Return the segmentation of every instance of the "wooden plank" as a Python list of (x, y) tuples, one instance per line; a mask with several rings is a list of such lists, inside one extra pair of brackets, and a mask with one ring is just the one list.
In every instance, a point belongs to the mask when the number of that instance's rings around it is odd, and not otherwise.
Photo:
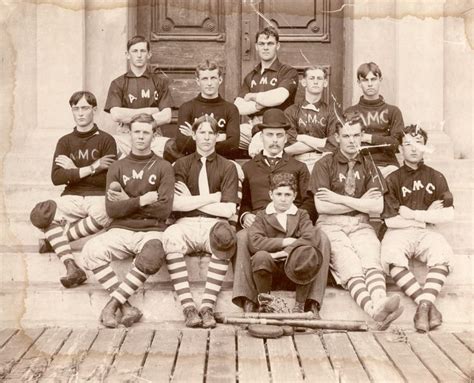
[(199, 382), (203, 381), (205, 372), (204, 370), (205, 366), (208, 331), (203, 329), (186, 329), (182, 331), (182, 337), (176, 362), (175, 370), (173, 376), (173, 382)]
[(353, 348), (346, 333), (330, 333), (322, 335), (328, 350), (330, 359), (334, 368), (337, 380), (341, 382), (365, 382), (369, 383), (370, 381)]
[(46, 330), (38, 340), (30, 347), (28, 351), (11, 371), (4, 381), (13, 383), (14, 382), (37, 381), (39, 377), (43, 374), (53, 357), (59, 350), (65, 342), (72, 330), (65, 328), (51, 328)]
[(409, 382), (436, 382), (436, 380), (430, 372), (425, 367), (411, 349), (408, 343), (403, 339), (394, 334), (378, 333), (375, 336), (389, 357), (404, 377)]
[(0, 347), (3, 347), (13, 336), (17, 331), (18, 333), (18, 329), (2, 329), (0, 332)]
[(141, 376), (144, 382), (148, 380), (150, 381), (165, 382), (169, 381), (173, 370), (174, 362), (181, 334), (178, 330), (156, 330), (155, 335), (146, 360), (142, 370)]
[(18, 362), (31, 346), (40, 336), (45, 330), (41, 328), (21, 330), (0, 350), (0, 379), (6, 376), (17, 362)]
[(99, 330), (97, 337), (89, 351), (80, 365), (77, 374), (78, 381), (103, 381), (105, 378), (109, 369), (114, 356), (119, 348), (126, 334), (125, 329), (110, 329), (104, 328)]
[(387, 381), (388, 382), (404, 382), (404, 379), (400, 375), (384, 351), (374, 338), (372, 333), (364, 333), (352, 332), (348, 334), (354, 348), (365, 369), (372, 381), (377, 382)]
[(144, 358), (152, 340), (154, 331), (152, 329), (132, 328), (127, 333), (127, 335), (121, 347), (107, 376), (106, 382), (128, 382), (133, 381), (138, 378)]
[(454, 333), (454, 334), (466, 347), (468, 347), (471, 352), (474, 352), (474, 332), (468, 331), (465, 331), (461, 332)]
[(466, 376), (458, 369), (430, 339), (426, 334), (412, 333), (408, 335), (408, 340), (412, 348), (420, 359), (437, 378), (441, 382), (467, 382), (468, 380)]
[(95, 339), (98, 333), (98, 329), (75, 329), (72, 333), (46, 370), (40, 380), (43, 383), (50, 383), (69, 382), (72, 377), (77, 374), (79, 366)]
[(297, 351), (300, 356), (302, 366), (306, 381), (313, 382), (323, 382), (321, 383), (329, 382), (333, 383), (336, 381), (334, 372), (329, 361), (329, 359), (324, 348), (321, 340), (317, 334), (295, 334), (294, 337)]
[(437, 344), (444, 352), (453, 363), (467, 376), (474, 379), (474, 354), (469, 351), (467, 347), (459, 341), (456, 337), (449, 333), (435, 332), (431, 332), (429, 335), (433, 342)]
[(211, 383), (220, 382), (218, 383), (232, 382), (236, 382), (236, 351), (235, 332), (234, 328), (225, 326), (226, 327), (218, 327), (210, 332), (210, 338), (207, 370), (206, 375), (206, 382)]
[(267, 339), (267, 346), (270, 363), (272, 382), (276, 383), (281, 382), (299, 382), (303, 381), (302, 372), (298, 362), (297, 353), (294, 346), (292, 336), (284, 336), (277, 339)]
[(266, 360), (266, 357), (264, 343), (262, 339), (255, 338), (251, 336), (245, 330), (238, 330), (237, 334), (238, 346), (238, 375), (239, 383), (269, 382), (270, 378)]

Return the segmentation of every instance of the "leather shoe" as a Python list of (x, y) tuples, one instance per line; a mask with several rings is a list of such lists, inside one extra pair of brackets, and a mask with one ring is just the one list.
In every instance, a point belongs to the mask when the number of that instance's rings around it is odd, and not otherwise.
[(121, 305), (119, 301), (112, 297), (103, 309), (100, 315), (100, 322), (106, 327), (113, 328), (117, 328), (119, 325), (119, 321), (117, 320), (116, 313), (118, 309)]
[(216, 321), (214, 317), (214, 314), (212, 309), (208, 307), (206, 307), (201, 309), (199, 313), (202, 319), (202, 327), (205, 328), (212, 328), (216, 327)]
[(431, 302), (423, 301), (418, 305), (414, 318), (414, 325), (416, 329), (417, 330), (421, 332), (428, 332), (430, 328), (429, 323), (429, 315), (431, 304), (432, 306)]
[(245, 299), (243, 306), (243, 309), (244, 313), (248, 313), (255, 312), (257, 311), (257, 307), (255, 303), (252, 301), (248, 299)]
[(429, 312), (429, 326), (430, 330), (432, 330), (438, 327), (442, 324), (442, 315), (440, 311), (438, 310), (434, 304), (431, 304)]
[(122, 313), (122, 317), (120, 323), (124, 325), (125, 327), (129, 327), (140, 320), (143, 315), (143, 313), (137, 308), (131, 305), (130, 303), (126, 302), (122, 307), (121, 309)]
[(195, 306), (192, 306), (184, 308), (183, 312), (185, 319), (185, 323), (186, 327), (190, 327), (192, 328), (201, 326), (202, 322), (202, 321)]
[(67, 274), (65, 277), (61, 277), (60, 280), (61, 284), (66, 288), (70, 288), (78, 286), (85, 282), (87, 279), (86, 273), (82, 269), (78, 267), (74, 260), (69, 259), (64, 262), (66, 268)]
[(315, 301), (311, 301), (311, 302), (309, 305), (309, 312), (310, 310), (313, 314), (313, 319), (316, 320), (320, 320), (322, 319), (320, 315), (319, 308), (319, 303)]

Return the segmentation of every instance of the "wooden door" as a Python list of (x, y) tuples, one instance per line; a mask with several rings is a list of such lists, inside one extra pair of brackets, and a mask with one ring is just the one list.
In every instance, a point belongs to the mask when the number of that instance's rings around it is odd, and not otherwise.
[[(279, 54), (280, 61), (294, 66), (301, 74), (304, 68), (310, 64), (327, 66), (330, 73), (329, 88), (324, 97), (328, 103), (332, 92), (342, 105), (342, 67), (343, 61), (342, 12), (334, 12), (342, 5), (342, 0), (165, 0), (138, 0), (136, 33), (143, 35), (151, 41), (152, 65), (162, 71), (170, 80), (176, 110), (184, 102), (196, 96), (198, 91), (194, 73), (196, 65), (205, 58), (215, 59), (224, 69), (224, 82), (219, 93), (230, 102), (238, 93), (242, 79), (259, 62), (254, 49), (255, 33), (269, 22), (278, 28), (280, 34), (281, 48)], [(299, 88), (298, 97), (302, 97), (303, 91)]]

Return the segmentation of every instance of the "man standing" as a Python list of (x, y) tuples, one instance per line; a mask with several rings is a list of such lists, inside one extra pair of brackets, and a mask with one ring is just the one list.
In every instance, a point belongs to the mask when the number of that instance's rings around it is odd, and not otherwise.
[[(109, 88), (106, 104), (104, 110), (110, 113), (113, 120), (128, 127), (133, 117), (138, 114), (142, 113), (151, 114), (157, 127), (171, 122), (171, 109), (173, 102), (168, 87), (167, 81), (158, 74), (149, 72), (148, 65), (152, 55), (150, 51), (150, 44), (143, 36), (134, 36), (127, 43), (127, 50), (126, 55), (130, 68), (126, 73), (113, 80)], [(167, 137), (162, 137), (161, 129), (157, 128), (155, 132), (155, 136), (151, 149), (162, 158)], [(129, 134), (115, 136), (119, 151), (122, 155), (128, 155), (131, 147)]]
[[(277, 173), (289, 173), (293, 175), (297, 184), (296, 191), (295, 205), (307, 211), (313, 221), (317, 218), (312, 196), (308, 195), (309, 173), (306, 166), (283, 151), (284, 146), (287, 140), (286, 133), (291, 127), (280, 109), (268, 109), (263, 116), (263, 122), (257, 126), (262, 132), (263, 151), (243, 165), (244, 174), (243, 193), (240, 211), (240, 222), (243, 228), (247, 229), (254, 223), (257, 213), (265, 208), (272, 201), (269, 194), (270, 188), (270, 176)], [(233, 303), (241, 307), (246, 311), (254, 311), (257, 298), (257, 289), (252, 274), (247, 230), (241, 230), (237, 235), (238, 246), (234, 270)], [(320, 230), (314, 231), (312, 245), (322, 254), (323, 262), (308, 297), (307, 308), (312, 310), (315, 316), (319, 316), (319, 310), (322, 304), (327, 278), (330, 252), (328, 239)]]
[[(163, 240), (170, 277), (183, 309), (186, 326), (210, 328), (217, 326), (213, 314), (217, 298), (227, 271), (230, 258), (235, 254), (235, 229), (228, 223), (228, 219), (235, 215), (238, 198), (238, 180), (236, 168), (233, 163), (215, 152), (218, 130), (217, 121), (213, 118), (205, 115), (195, 120), (192, 126), (193, 138), (196, 144), (196, 152), (175, 161), (174, 168), (176, 181), (173, 208), (178, 221), (165, 231)], [(198, 251), (203, 251), (211, 254), (203, 297), (198, 311), (190, 289), (184, 255)]]
[[(252, 128), (261, 122), (261, 118), (264, 112), (269, 108), (277, 108), (283, 110), (293, 104), (297, 89), (298, 83), (298, 73), (294, 68), (286, 64), (280, 63), (277, 56), (280, 47), (278, 31), (272, 27), (267, 27), (256, 33), (256, 39), (255, 48), (260, 60), (260, 62), (245, 78), (235, 103), (239, 110), (240, 115), (248, 116), (248, 123), (240, 125), (240, 148), (247, 149), (252, 138)], [(256, 139), (256, 146), (250, 153), (252, 157), (261, 150), (260, 140)]]
[(339, 120), (336, 124), (336, 138), (340, 148), (333, 154), (328, 154), (315, 164), (311, 177), (310, 188), (314, 194), (314, 200), (319, 216), (316, 226), (326, 233), (331, 243), (331, 267), (341, 285), (349, 290), (350, 294), (360, 307), (376, 321), (379, 330), (387, 329), (390, 323), (401, 315), (403, 308), (399, 306), (399, 295), (387, 298), (385, 280), (380, 261), (380, 243), (373, 228), (369, 223), (369, 215), (381, 213), (383, 206), (383, 198), (384, 182), (377, 168), (366, 160), (358, 151), (362, 135), (359, 114), (344, 115), (345, 121), (344, 126)]
[[(83, 248), (84, 261), (86, 268), (92, 271), (96, 278), (110, 295), (110, 299), (102, 311), (100, 321), (107, 327), (116, 327), (121, 323), (128, 327), (141, 318), (142, 314), (139, 310), (128, 303), (128, 299), (143, 285), (148, 277), (159, 270), (165, 258), (161, 240), (172, 207), (174, 191), (174, 179), (172, 166), (151, 151), (154, 125), (154, 118), (147, 114), (140, 114), (132, 118), (130, 134), (132, 145), (131, 153), (125, 158), (118, 161), (111, 166), (107, 175), (107, 188), (106, 207), (108, 215), (113, 219), (107, 232), (92, 239)], [(124, 259), (134, 257), (132, 268), (121, 283), (110, 264), (113, 259)], [(116, 314), (117, 310), (123, 311), (120, 323)]]
[(361, 117), (362, 129), (361, 142), (366, 146), (368, 146), (373, 159), (384, 177), (397, 169), (399, 165), (395, 154), (398, 148), (399, 137), (402, 133), (404, 126), (403, 118), (400, 110), (398, 107), (385, 103), (384, 99), (380, 94), (380, 87), (382, 80), (382, 74), (380, 69), (377, 64), (371, 62), (360, 65), (357, 71), (357, 80), (363, 94), (360, 98), (359, 103), (348, 108), (345, 113), (359, 112)]
[(233, 159), (239, 157), (239, 124), (240, 118), (238, 109), (235, 105), (223, 99), (219, 94), (219, 87), (223, 80), (222, 75), (222, 69), (215, 61), (205, 60), (196, 67), (196, 81), (200, 89), (200, 94), (195, 98), (181, 105), (178, 116), (178, 125), (179, 129), (176, 138), (176, 145), (179, 152), (187, 155), (195, 152), (196, 148), (195, 142), (192, 138), (192, 131), (191, 126), (195, 120), (204, 115), (213, 116), (217, 122), (218, 128), (218, 133), (216, 145), (216, 152), (226, 158)]
[[(423, 156), (428, 134), (418, 126), (412, 125), (405, 129), (400, 148), (404, 159), (404, 165), (387, 178), (388, 191), (385, 197), (385, 208), (382, 216), (388, 229), (382, 242), (381, 258), (383, 264), (399, 287), (418, 305), (414, 320), (415, 327), (418, 331), (427, 332), (441, 325), (443, 316), (435, 307), (434, 303), (449, 273), (449, 267), (453, 252), (445, 238), (435, 230), (435, 224), (449, 221), (454, 218), (453, 198), (444, 176), (439, 172), (423, 164)], [(422, 289), (409, 267), (409, 261), (414, 257), (428, 266), (428, 272)]]
[(61, 197), (54, 200), (45, 201), (36, 205), (30, 214), (31, 221), (34, 225), (44, 231), (46, 238), (59, 258), (65, 265), (67, 272), (65, 277), (60, 278), (61, 284), (67, 288), (81, 285), (87, 278), (85, 272), (77, 266), (73, 258), (70, 242), (96, 233), (103, 229), (110, 221), (106, 213), (104, 200), (106, 177), (107, 170), (116, 157), (116, 145), (112, 136), (98, 128), (94, 121), (94, 115), (97, 109), (97, 102), (95, 96), (87, 91), (77, 91), (71, 97), (69, 102), (76, 125), (72, 132), (62, 137), (57, 143), (52, 166), (51, 178), (54, 185), (66, 185)]
[(292, 105), (284, 111), (290, 123), (291, 128), (288, 132), (288, 139), (289, 145), (285, 148), (285, 152), (294, 156), (298, 160), (303, 162), (307, 165), (310, 173), (315, 162), (320, 159), (323, 153), (335, 151), (337, 144), (334, 137), (335, 127), (335, 120), (334, 113), (330, 110), (328, 105), (322, 100), (323, 91), (328, 86), (328, 76), (327, 69), (322, 67), (306, 67), (302, 81), (302, 85), (305, 89), (305, 97), (304, 101)]

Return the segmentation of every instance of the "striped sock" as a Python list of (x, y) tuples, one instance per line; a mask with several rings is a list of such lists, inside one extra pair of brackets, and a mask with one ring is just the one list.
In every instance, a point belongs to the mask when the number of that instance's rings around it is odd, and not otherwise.
[(370, 295), (367, 289), (365, 281), (363, 277), (353, 277), (348, 281), (347, 285), (348, 291), (349, 289), (350, 294), (359, 306), (367, 313), (372, 316), (374, 311), (373, 303), (371, 299)]
[(379, 270), (373, 268), (367, 270), (365, 276), (365, 282), (369, 293), (373, 301), (376, 302), (382, 299), (386, 298), (386, 287), (385, 278), (383, 272)]
[(46, 239), (48, 240), (58, 257), (63, 263), (67, 260), (74, 260), (67, 236), (64, 233), (64, 228), (61, 226), (56, 224), (52, 224), (44, 231)]
[(422, 292), (421, 286), (420, 286), (412, 272), (405, 267), (401, 267), (390, 265), (390, 274), (395, 282), (407, 296), (409, 296), (415, 303), (419, 304), (421, 300)]
[(109, 264), (92, 270), (93, 273), (98, 282), (102, 285), (104, 289), (111, 293), (117, 289), (120, 284), (120, 282), (116, 274), (112, 268)]
[(446, 280), (449, 273), (448, 267), (443, 265), (439, 265), (430, 267), (423, 287), (423, 293), (421, 296), (420, 300), (425, 300), (434, 303)]
[(133, 266), (133, 268), (129, 271), (124, 280), (110, 295), (112, 297), (116, 299), (123, 304), (143, 285), (149, 276), (146, 274), (140, 271), (137, 267)]
[(221, 289), (229, 264), (229, 260), (222, 260), (218, 258), (213, 254), (211, 254), (210, 262), (209, 262), (206, 281), (205, 288), (201, 304), (201, 308), (206, 307), (214, 308), (217, 298), (217, 296)]
[(166, 260), (168, 269), (172, 283), (177, 294), (180, 302), (183, 308), (190, 307), (195, 307), (195, 305), (190, 289), (188, 278), (188, 274), (186, 264), (184, 259), (184, 255), (180, 253), (170, 253), (166, 255)]
[(70, 227), (66, 233), (67, 237), (70, 242), (96, 233), (102, 230), (103, 226), (98, 223), (93, 217), (89, 216), (80, 220)]

